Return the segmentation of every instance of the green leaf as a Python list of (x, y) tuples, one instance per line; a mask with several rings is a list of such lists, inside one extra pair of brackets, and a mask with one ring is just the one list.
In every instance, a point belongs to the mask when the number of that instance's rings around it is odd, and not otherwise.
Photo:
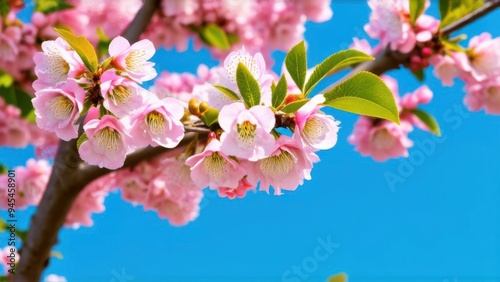
[(238, 87), (241, 95), (245, 103), (249, 108), (256, 105), (259, 105), (261, 96), (260, 87), (257, 81), (250, 72), (244, 64), (240, 62), (238, 65), (236, 72), (236, 78)]
[(5, 220), (1, 218), (0, 219), (0, 232), (5, 232), (7, 229), (7, 224)]
[(366, 61), (373, 60), (374, 58), (360, 51), (356, 50), (344, 50), (327, 57), (323, 62), (319, 64), (315, 67), (313, 72), (307, 82), (305, 86), (304, 93), (307, 96), (314, 87), (325, 77), (329, 74), (346, 67), (354, 64)]
[(422, 14), (425, 9), (425, 0), (411, 0), (409, 1), (410, 9), (410, 22), (414, 25), (418, 17)]
[(10, 6), (8, 2), (10, 2), (7, 0), (0, 0), (0, 16), (4, 18), (7, 16), (10, 11)]
[(101, 27), (98, 27), (97, 29), (97, 33), (99, 41), (98, 40), (97, 49), (98, 57), (100, 58), (105, 57), (108, 53), (108, 51), (111, 40), (104, 32)]
[(328, 281), (329, 282), (347, 282), (347, 275), (343, 273), (339, 274), (338, 274), (329, 278)]
[(420, 69), (415, 71), (411, 70), (411, 72), (414, 76), (419, 82), (423, 82), (425, 78), (425, 75), (423, 69)]
[(60, 260), (64, 259), (63, 258), (63, 256), (61, 252), (57, 251), (51, 251), (50, 254), (51, 257), (54, 257)]
[(112, 115), (112, 113), (108, 110), (101, 104), (99, 107), (99, 118), (101, 118), (106, 115)]
[(293, 80), (300, 90), (303, 91), (305, 81), (307, 72), (307, 62), (305, 42), (301, 40), (301, 42), (294, 46), (288, 53), (285, 58), (285, 64), (288, 71)]
[(230, 98), (230, 99), (235, 100), (240, 100), (240, 98), (237, 93), (236, 93), (230, 89), (223, 86), (217, 85), (212, 85), (216, 88), (221, 92)]
[(470, 13), (484, 5), (484, 0), (440, 0), (441, 27), (444, 27), (452, 23)]
[(45, 14), (49, 14), (51, 13), (73, 8), (74, 6), (68, 3), (67, 4), (67, 0), (36, 0), (35, 3), (35, 11), (37, 11), (41, 12)]
[(2, 275), (0, 277), (0, 282), (8, 282), (9, 281), (8, 276)]
[(300, 100), (292, 102), (288, 104), (280, 110), (283, 112), (286, 113), (294, 113), (298, 111), (301, 107), (307, 103), (310, 99), (302, 99), (304, 100)]
[(0, 71), (0, 87), (10, 87), (14, 83), (14, 79), (13, 78), (10, 74), (3, 72)]
[(286, 79), (285, 75), (282, 75), (278, 83), (272, 92), (272, 106), (275, 108), (279, 108), (284, 102), (286, 98), (288, 88)]
[[(87, 114), (89, 110), (92, 106), (93, 104), (91, 98), (89, 96), (85, 97), (85, 98), (82, 110), (79, 116), (79, 118), (80, 118)], [(77, 119), (75, 122), (76, 122), (79, 120)]]
[(369, 72), (364, 71), (358, 73), (341, 83), (331, 90), (324, 94), (326, 100), (324, 104), (331, 107), (352, 113), (380, 118), (389, 120), (399, 124), (399, 113), (392, 93), (382, 80), (377, 76)]
[(83, 142), (87, 141), (88, 140), (88, 136), (84, 133), (78, 138), (77, 142), (77, 146), (78, 150), (79, 148)]
[(24, 91), (20, 89), (15, 89), (15, 92), (17, 101), (17, 105), (18, 107), (21, 111), (21, 116), (24, 118), (28, 117), (31, 113), (34, 113), (34, 108), (32, 102), (32, 98), (29, 94)]
[(440, 41), (446, 50), (450, 51), (461, 52), (466, 52), (466, 49), (458, 44), (458, 42), (447, 39), (441, 36)]
[(87, 68), (93, 73), (97, 70), (98, 64), (98, 60), (97, 55), (94, 48), (90, 42), (83, 36), (77, 36), (70, 32), (66, 30), (55, 28), (56, 31), (60, 34), (62, 38), (66, 40), (68, 43), (75, 51), (80, 57), (84, 63)]
[[(0, 174), (6, 174), (8, 169), (7, 168), (7, 167), (2, 164), (0, 164)], [(1, 231), (1, 227), (0, 229)]]
[(6, 104), (14, 105), (17, 106), (17, 100), (15, 91), (13, 86), (12, 85), (8, 87), (4, 87), (0, 86), (0, 98), (1, 96), (4, 100)]
[(21, 230), (17, 229), (15, 232), (15, 233), (21, 242), (25, 242), (27, 235), (28, 232), (25, 230)]
[(213, 46), (217, 48), (222, 50), (226, 50), (230, 48), (230, 43), (225, 31), (217, 25), (213, 24), (209, 24), (200, 29), (199, 34), (199, 35), (209, 46)]
[(440, 128), (438, 123), (434, 117), (428, 113), (422, 110), (418, 109), (414, 109), (410, 112), (412, 113), (421, 121), (427, 126), (432, 133), (438, 136), (442, 135), (441, 134)]
[(202, 113), (200, 117), (201, 119), (205, 124), (206, 125), (210, 127), (210, 126), (218, 121), (219, 110), (218, 110), (214, 108), (209, 108), (204, 112)]

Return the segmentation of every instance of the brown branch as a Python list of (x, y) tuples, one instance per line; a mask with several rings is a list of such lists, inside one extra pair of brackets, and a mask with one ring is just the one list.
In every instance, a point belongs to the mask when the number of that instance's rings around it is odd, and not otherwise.
[[(378, 75), (380, 75), (386, 72), (394, 69), (398, 69), (400, 65), (406, 62), (409, 58), (410, 54), (405, 54), (392, 50), (388, 47), (376, 54), (375, 60), (362, 63), (351, 70), (348, 74), (338, 81), (324, 89), (319, 93), (324, 93), (332, 89), (343, 81), (362, 71), (368, 71)], [(446, 36), (459, 29), (471, 23), (499, 7), (500, 7), (500, 0), (489, 0), (485, 5), (454, 22), (442, 28), (441, 33)]]
[[(74, 201), (83, 188), (93, 180), (109, 172), (103, 169), (92, 168), (85, 166), (78, 153), (75, 140), (67, 142), (61, 141), (54, 163), (52, 172), (45, 192), (31, 221), (27, 236), (20, 251), (20, 260), (14, 282), (28, 282), (39, 281), (42, 273), (48, 263), (51, 249), (57, 242), (57, 236)], [(133, 42), (137, 41), (140, 35), (147, 26), (152, 16), (159, 5), (160, 0), (146, 0), (144, 4), (124, 33), (124, 37)], [(138, 163), (141, 158), (131, 155), (128, 161), (130, 165)], [(148, 151), (159, 153), (155, 150), (146, 150), (144, 159), (149, 156)]]

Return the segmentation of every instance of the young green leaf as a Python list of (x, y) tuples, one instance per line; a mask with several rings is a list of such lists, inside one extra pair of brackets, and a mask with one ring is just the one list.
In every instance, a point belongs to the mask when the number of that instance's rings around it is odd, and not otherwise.
[(286, 113), (294, 113), (298, 111), (301, 107), (307, 103), (310, 99), (302, 99), (304, 100), (300, 100), (292, 102), (288, 104), (280, 110), (283, 112)]
[(424, 12), (425, 8), (425, 0), (411, 0), (410, 2), (409, 0), (410, 10), (410, 22), (414, 25), (416, 21), (419, 16)]
[(419, 82), (423, 82), (425, 78), (425, 75), (423, 69), (418, 69), (420, 70), (412, 71), (411, 72), (414, 76)]
[(77, 36), (67, 30), (55, 28), (56, 31), (60, 34), (62, 38), (66, 40), (67, 42), (75, 51), (80, 57), (89, 71), (94, 72), (97, 70), (98, 64), (98, 60), (96, 52), (94, 48), (88, 40), (83, 36)]
[(221, 92), (231, 99), (234, 100), (240, 100), (240, 98), (237, 93), (236, 93), (232, 90), (223, 86), (217, 85), (212, 85), (216, 88)]
[(14, 88), (12, 85), (8, 87), (4, 87), (0, 86), (0, 98), (1, 96), (4, 100), (6, 104), (9, 104), (17, 106), (17, 100)]
[(17, 105), (18, 107), (21, 111), (21, 115), (23, 118), (27, 117), (30, 113), (34, 111), (34, 108), (32, 102), (32, 98), (29, 94), (24, 91), (19, 89), (15, 89), (15, 92), (17, 100)]
[(434, 117), (428, 113), (422, 110), (418, 109), (414, 109), (410, 112), (412, 113), (421, 121), (427, 126), (432, 133), (438, 136), (442, 135), (441, 134), (440, 128), (438, 123)]
[(9, 74), (5, 72), (1, 72), (0, 70), (0, 87), (10, 87), (14, 82), (14, 81), (13, 77)]
[(208, 45), (213, 46), (217, 48), (222, 50), (226, 50), (230, 48), (230, 43), (225, 31), (218, 26), (218, 25), (213, 24), (209, 24), (200, 29), (199, 34), (199, 35)]
[(331, 90), (323, 94), (326, 100), (324, 104), (331, 107), (352, 113), (380, 118), (389, 120), (399, 124), (399, 113), (392, 93), (382, 80), (377, 75), (364, 71), (356, 74), (350, 78), (344, 81)]
[(325, 77), (329, 74), (353, 64), (375, 59), (371, 56), (367, 55), (361, 51), (355, 50), (343, 50), (328, 57), (321, 63), (315, 67), (313, 72), (307, 82), (304, 89), (304, 95), (307, 96), (314, 87)]
[[(4, 174), (7, 173), (7, 167), (6, 167), (2, 164), (0, 162), (0, 174)], [(0, 223), (0, 231), (2, 230), (1, 225)]]
[(245, 103), (249, 108), (256, 105), (260, 104), (261, 93), (259, 84), (244, 64), (240, 62), (238, 65), (236, 72), (236, 78), (238, 87), (241, 95)]
[(35, 3), (35, 11), (37, 11), (41, 12), (45, 14), (49, 14), (55, 12), (61, 11), (67, 9), (73, 8), (74, 6), (68, 3), (67, 4), (67, 0), (36, 0)]
[(472, 12), (484, 5), (484, 0), (440, 0), (440, 7), (441, 19), (440, 28), (448, 25), (459, 19)]
[(301, 42), (294, 46), (285, 57), (285, 64), (288, 71), (293, 80), (301, 91), (303, 91), (305, 81), (307, 72), (307, 62), (305, 42), (301, 40)]
[(84, 101), (83, 107), (81, 112), (79, 116), (79, 118), (80, 118), (87, 114), (87, 113), (92, 106), (93, 104), (91, 98), (87, 96)]
[(341, 274), (338, 274), (329, 278), (328, 281), (329, 282), (347, 282), (347, 275), (343, 273), (339, 273)]
[(272, 105), (274, 108), (278, 108), (282, 105), (286, 98), (288, 88), (286, 79), (285, 75), (282, 75), (278, 83), (272, 92)]
[(10, 1), (6, 0), (0, 0), (0, 16), (3, 18), (5, 18), (8, 14), (9, 13), (11, 8), (8, 2)]
[(206, 125), (210, 127), (212, 125), (218, 121), (219, 110), (218, 110), (214, 108), (208, 108), (208, 109), (200, 115), (201, 119), (205, 124)]
[(77, 142), (77, 146), (78, 150), (79, 148), (83, 142), (84, 142), (90, 139), (88, 137), (84, 132), (78, 139)]

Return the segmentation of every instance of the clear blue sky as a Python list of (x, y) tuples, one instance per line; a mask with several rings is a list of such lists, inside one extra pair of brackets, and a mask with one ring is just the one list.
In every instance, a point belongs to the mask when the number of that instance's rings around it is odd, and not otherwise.
[[(278, 197), (261, 192), (251, 193), (244, 199), (231, 200), (218, 198), (208, 190), (199, 218), (185, 227), (177, 228), (158, 218), (156, 214), (122, 201), (119, 194), (112, 194), (106, 200), (107, 212), (93, 216), (95, 224), (92, 228), (64, 229), (60, 235), (60, 242), (55, 248), (64, 254), (64, 260), (53, 259), (45, 274), (53, 273), (66, 276), (70, 281), (324, 281), (330, 274), (348, 272), (351, 281), (434, 281), (439, 282), (500, 281), (500, 117), (488, 116), (483, 113), (467, 113), (462, 103), (462, 82), (457, 82), (453, 88), (445, 88), (427, 71), (427, 82), (435, 94), (433, 103), (424, 107), (434, 114), (442, 127), (443, 137), (434, 139), (430, 134), (416, 130), (410, 136), (418, 144), (427, 144), (427, 150), (416, 147), (410, 150), (410, 162), (397, 159), (382, 164), (360, 156), (346, 141), (357, 116), (336, 111), (328, 111), (342, 122), (338, 143), (334, 149), (320, 153), (321, 161), (312, 172), (313, 179), (294, 192), (288, 192)], [(353, 36), (364, 37), (363, 28), (370, 14), (365, 1), (333, 1), (334, 18), (326, 24), (308, 24), (306, 36), (309, 44), (309, 62), (317, 63), (330, 54), (348, 46)], [(162, 60), (157, 66), (173, 71), (194, 71), (199, 63), (214, 64), (205, 51), (180, 54), (160, 52), (156, 59)], [(500, 11), (496, 11), (463, 30), (471, 35), (487, 30), (499, 37), (498, 20)], [(8, 150), (2, 147), (0, 161), (11, 166), (23, 164), (33, 150)], [(420, 84), (404, 70), (391, 73), (400, 81), (400, 93), (412, 92)], [(390, 187), (384, 177), (388, 173), (400, 174), (402, 182)], [(32, 209), (19, 214), (19, 219), (27, 226)], [(301, 266), (302, 276), (293, 273), (294, 266)], [(284, 54), (276, 54), (277, 60), (282, 60)], [(125, 280), (122, 273), (134, 278)], [(323, 247), (330, 240), (330, 247)]]

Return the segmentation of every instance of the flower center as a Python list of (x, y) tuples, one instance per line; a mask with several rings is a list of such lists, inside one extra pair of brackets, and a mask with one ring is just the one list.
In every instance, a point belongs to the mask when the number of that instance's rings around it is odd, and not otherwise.
[(52, 114), (56, 119), (60, 119), (60, 120), (68, 118), (70, 116), (74, 109), (74, 105), (72, 101), (67, 97), (62, 95), (59, 95), (55, 97), (48, 101), (48, 106), (51, 110)]
[(226, 173), (226, 169), (227, 162), (219, 153), (215, 152), (210, 156), (205, 158), (203, 165), (203, 167), (206, 173), (210, 175), (212, 179), (218, 180), (219, 179)]
[(166, 128), (165, 120), (164, 116), (160, 113), (156, 111), (153, 111), (148, 114), (146, 118), (146, 122), (148, 125), (151, 131), (156, 135), (161, 134), (159, 133), (165, 132)]
[(487, 95), (488, 99), (491, 103), (496, 103), (494, 104), (500, 103), (500, 88), (496, 87), (490, 87), (487, 91)]
[(112, 91), (111, 99), (115, 104), (123, 104), (129, 101), (131, 97), (131, 93), (130, 89), (122, 85), (117, 85), (119, 86), (114, 87)]
[(311, 117), (313, 118), (308, 119), (305, 124), (303, 130), (304, 135), (313, 140), (319, 139), (320, 138), (324, 136), (327, 131), (328, 133), (328, 129), (324, 122), (322, 122), (319, 118), (315, 117)]
[(395, 139), (386, 129), (382, 129), (375, 132), (372, 138), (372, 143), (375, 149), (380, 150), (386, 150), (392, 148), (395, 144)]
[(278, 176), (286, 174), (292, 169), (296, 162), (295, 158), (292, 154), (287, 151), (281, 150), (280, 154), (276, 155), (263, 159), (260, 163), (260, 168), (263, 173), (267, 175), (274, 176)]
[(146, 60), (146, 51), (142, 50), (132, 50), (126, 58), (125, 61), (127, 68), (128, 69), (134, 71), (140, 71), (143, 67), (144, 63)]
[(253, 144), (255, 136), (255, 131), (257, 126), (248, 121), (244, 121), (241, 125), (239, 124), (237, 125), (238, 139), (242, 142), (249, 144)]
[(112, 128), (108, 127), (106, 127), (95, 134), (95, 139), (97, 140), (98, 144), (101, 148), (104, 148), (109, 151), (117, 151), (120, 147), (120, 139), (121, 137), (119, 132)]

